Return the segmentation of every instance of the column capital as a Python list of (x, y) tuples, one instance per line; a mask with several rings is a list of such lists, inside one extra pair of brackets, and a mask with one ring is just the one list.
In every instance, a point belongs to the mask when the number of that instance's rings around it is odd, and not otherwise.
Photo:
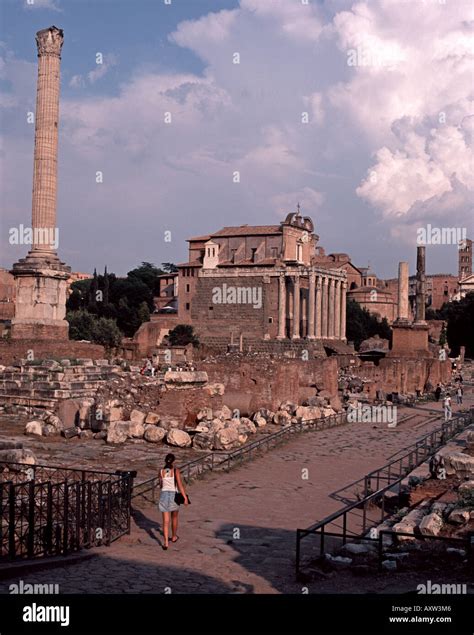
[(64, 38), (63, 30), (51, 25), (49, 28), (38, 31), (36, 35), (36, 41), (37, 45), (38, 57), (45, 56), (45, 55), (54, 56), (60, 58), (61, 50)]

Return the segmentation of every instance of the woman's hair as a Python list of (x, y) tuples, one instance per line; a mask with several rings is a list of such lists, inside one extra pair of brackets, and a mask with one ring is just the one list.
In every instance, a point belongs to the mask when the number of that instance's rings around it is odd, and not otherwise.
[(165, 460), (165, 468), (171, 468), (175, 460), (175, 456), (171, 453), (170, 453), (166, 455)]

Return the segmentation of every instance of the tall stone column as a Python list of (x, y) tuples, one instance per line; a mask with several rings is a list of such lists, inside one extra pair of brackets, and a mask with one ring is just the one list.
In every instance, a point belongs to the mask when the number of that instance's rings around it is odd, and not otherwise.
[(417, 246), (417, 266), (416, 289), (416, 323), (425, 323), (425, 298), (426, 290), (425, 267), (425, 246)]
[(408, 262), (399, 262), (398, 287), (398, 307), (397, 320), (407, 322), (409, 317), (408, 309), (409, 281), (409, 269)]
[(315, 318), (316, 300), (315, 296), (316, 280), (316, 273), (312, 270), (309, 277), (309, 286), (308, 309), (308, 330), (307, 339), (315, 339)]
[(45, 237), (56, 230), (57, 171), (60, 71), (61, 50), (63, 43), (63, 31), (54, 27), (37, 32), (36, 38), (38, 55), (38, 71), (35, 122), (35, 136), (32, 211), (32, 230), (44, 230), (43, 239), (41, 231), (36, 231), (32, 253), (54, 252), (54, 248)]
[(328, 311), (328, 337), (333, 338), (335, 334), (334, 328), (335, 326), (335, 280), (331, 278), (329, 280), (329, 288)]
[(322, 279), (320, 275), (317, 276), (316, 293), (316, 334), (315, 332), (316, 338), (321, 338), (322, 334)]
[(293, 312), (293, 330), (292, 339), (300, 339), (300, 278), (298, 272), (294, 277)]
[(335, 307), (334, 312), (335, 310), (334, 327), (334, 336), (336, 339), (340, 339), (341, 310), (341, 291), (340, 293), (341, 285), (341, 280), (335, 280)]
[(322, 304), (321, 335), (322, 338), (328, 338), (328, 278), (325, 276), (323, 276), (322, 281)]
[(342, 280), (341, 287), (341, 322), (340, 337), (342, 340), (346, 340), (346, 305), (347, 297), (346, 299), (347, 287), (347, 282)]
[(15, 277), (16, 291), (15, 317), (12, 321), (11, 338), (16, 339), (68, 339), (68, 324), (65, 319), (67, 291), (70, 268), (60, 261), (56, 252), (58, 233), (56, 218), (58, 125), (59, 114), (60, 66), (63, 31), (53, 26), (37, 32), (38, 71), (36, 104), (32, 210), (32, 223), (33, 245), (27, 256), (13, 265), (12, 272)]
[(279, 311), (278, 334), (277, 339), (286, 339), (286, 281), (284, 273), (280, 273), (279, 280)]

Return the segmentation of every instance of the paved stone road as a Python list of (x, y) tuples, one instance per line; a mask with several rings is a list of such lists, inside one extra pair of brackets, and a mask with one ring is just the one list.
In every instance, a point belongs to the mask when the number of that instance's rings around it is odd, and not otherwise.
[[(331, 493), (386, 462), (389, 458), (424, 434), (439, 426), (439, 422), (419, 425), (419, 417), (391, 430), (382, 424), (357, 423), (321, 432), (310, 432), (300, 435), (279, 448), (228, 473), (210, 475), (190, 486), (191, 505), (180, 513), (180, 540), (167, 551), (161, 550), (160, 515), (155, 505), (144, 503), (135, 507), (131, 534), (114, 543), (111, 547), (96, 549), (97, 556), (85, 561), (54, 569), (20, 575), (28, 583), (59, 583), (61, 593), (167, 593), (301, 593), (301, 585), (294, 581), (295, 528), (307, 526), (341, 507), (342, 503), (330, 497)], [(9, 583), (0, 581), (0, 591), (5, 592)], [(307, 481), (302, 476), (305, 469), (309, 471)]]

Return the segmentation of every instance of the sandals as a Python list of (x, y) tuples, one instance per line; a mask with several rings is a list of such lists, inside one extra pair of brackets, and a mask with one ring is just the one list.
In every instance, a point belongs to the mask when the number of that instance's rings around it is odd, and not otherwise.
[(176, 543), (179, 539), (178, 535), (177, 537), (176, 535), (176, 539), (171, 539), (172, 544), (173, 543)]
[(165, 550), (169, 549), (168, 548), (168, 546), (164, 545), (162, 545), (162, 549)]

